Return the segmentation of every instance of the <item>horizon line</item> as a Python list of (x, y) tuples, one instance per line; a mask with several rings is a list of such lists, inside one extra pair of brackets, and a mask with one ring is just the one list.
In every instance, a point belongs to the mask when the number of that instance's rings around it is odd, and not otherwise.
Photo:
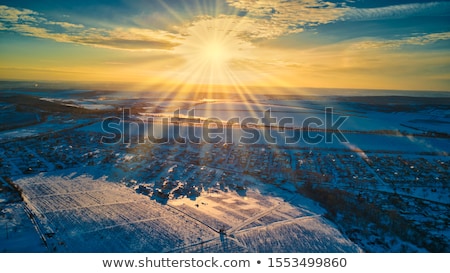
[[(56, 80), (12, 80), (0, 79), (0, 91), (8, 91), (5, 89), (13, 89), (22, 88), (28, 91), (33, 90), (41, 90), (46, 89), (49, 91), (65, 91), (77, 89), (78, 90), (95, 91), (118, 92), (163, 92), (166, 90), (150, 90), (154, 88), (160, 89), (169, 86), (173, 88), (174, 84), (143, 84), (139, 85), (135, 82), (128, 82), (88, 81), (84, 82), (65, 80), (58, 81)], [(280, 86), (246, 85), (245, 88), (250, 90), (256, 88), (260, 89), (257, 94), (270, 94), (269, 89), (277, 89), (278, 92), (283, 90), (284, 94), (276, 93), (279, 95), (293, 95), (316, 96), (322, 96), (323, 94), (293, 94), (291, 93), (303, 89), (304, 91), (311, 90), (331, 91), (358, 92), (407, 92), (450, 93), (450, 89), (446, 90), (432, 89), (425, 90), (423, 89), (406, 89), (384, 88), (367, 88), (345, 87), (323, 87), (301, 86)], [(214, 90), (215, 93), (233, 93), (231, 89), (236, 88), (235, 86), (223, 84), (191, 84), (187, 83), (182, 86), (192, 87), (197, 89), (212, 88), (218, 88), (226, 90)], [(211, 90), (200, 90), (200, 92), (206, 92)], [(66, 87), (58, 85), (72, 85)], [(180, 93), (189, 93), (187, 90)], [(14, 86), (4, 86), (6, 85), (16, 85)], [(30, 85), (28, 86), (19, 86), (21, 85)], [(110, 85), (118, 85), (115, 87)]]

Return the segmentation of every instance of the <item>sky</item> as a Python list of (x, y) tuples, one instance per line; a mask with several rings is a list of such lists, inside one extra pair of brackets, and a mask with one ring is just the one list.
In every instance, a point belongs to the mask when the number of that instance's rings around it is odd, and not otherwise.
[(291, 87), (346, 88), (404, 90), (450, 90), (450, 1), (378, 0), (325, 1), (319, 0), (110, 0), (70, 0), (60, 1), (0, 0), (0, 80), (76, 82), (99, 82), (125, 84), (131, 89), (144, 89), (158, 85), (189, 90), (197, 86), (226, 86), (241, 90), (250, 86), (264, 88)]

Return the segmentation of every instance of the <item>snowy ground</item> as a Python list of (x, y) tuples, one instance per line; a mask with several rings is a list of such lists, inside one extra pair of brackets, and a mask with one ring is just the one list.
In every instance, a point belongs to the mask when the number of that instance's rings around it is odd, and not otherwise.
[(35, 137), (46, 134), (50, 134), (56, 132), (78, 127), (89, 124), (93, 120), (89, 119), (80, 119), (76, 120), (68, 116), (55, 115), (55, 117), (51, 116), (46, 121), (42, 123), (24, 127), (2, 131), (0, 131), (0, 142), (17, 140), (23, 138)]
[[(356, 131), (399, 130), (413, 133), (427, 131), (450, 133), (450, 122), (449, 111), (445, 109), (429, 108), (424, 108), (414, 112), (408, 112), (402, 111), (386, 113), (375, 109), (369, 109), (359, 108), (354, 105), (339, 104), (335, 102), (320, 103), (308, 101), (272, 101), (258, 102), (223, 101), (219, 102), (200, 103), (191, 108), (193, 103), (189, 104), (187, 108), (180, 107), (180, 115), (188, 115), (189, 111), (197, 117), (206, 118), (216, 118), (225, 121), (235, 118), (242, 120), (249, 117), (254, 117), (260, 119), (264, 116), (264, 112), (270, 110), (272, 116), (278, 121), (284, 118), (288, 117), (293, 119), (287, 126), (301, 127), (304, 125), (304, 121), (312, 117), (325, 120), (325, 108), (330, 107), (333, 109), (333, 121), (342, 116), (349, 117), (339, 128), (343, 130)], [(173, 111), (166, 111), (165, 114), (169, 115), (173, 115)], [(175, 106), (168, 109), (172, 110)]]
[[(261, 96), (250, 102), (229, 98), (216, 99), (190, 98), (139, 97), (140, 94), (81, 91), (35, 93), (46, 102), (73, 104), (78, 109), (110, 110), (124, 107), (132, 110), (135, 119), (126, 122), (139, 121), (137, 117), (171, 117), (178, 108), (183, 115), (193, 108), (196, 116), (204, 118), (216, 117), (222, 120), (251, 117), (261, 118), (265, 110), (270, 109), (275, 118), (293, 117), (297, 123), (288, 125), (299, 126), (308, 117), (324, 118), (324, 107), (334, 107), (334, 120), (340, 116), (350, 117), (341, 127), (349, 143), (340, 143), (335, 137), (332, 143), (307, 144), (303, 139), (292, 145), (286, 145), (281, 141), (291, 134), (275, 128), (271, 133), (277, 140), (275, 144), (268, 144), (262, 137), (253, 145), (243, 145), (239, 141), (245, 134), (239, 126), (231, 128), (233, 143), (201, 144), (169, 142), (163, 145), (154, 143), (136, 144), (139, 133), (148, 134), (131, 127), (129, 134), (132, 141), (106, 145), (100, 140), (105, 134), (101, 127), (102, 114), (90, 112), (86, 115), (45, 111), (31, 108), (14, 118), (14, 103), (0, 103), (8, 114), (0, 117), (18, 128), (0, 131), (0, 179), (11, 178), (23, 190), (26, 206), (18, 200), (12, 202), (9, 194), (0, 192), (0, 251), (13, 252), (202, 252), (357, 252), (361, 249), (377, 252), (427, 252), (412, 241), (402, 241), (394, 235), (377, 233), (377, 227), (366, 230), (342, 230), (352, 235), (353, 244), (331, 223), (322, 216), (328, 212), (296, 191), (305, 183), (311, 181), (325, 188), (342, 190), (363, 197), (385, 213), (396, 210), (408, 223), (407, 228), (420, 230), (426, 239), (438, 238), (444, 247), (449, 245), (450, 159), (449, 154), (450, 113), (447, 98), (427, 104), (407, 104), (408, 98), (394, 98), (398, 106), (387, 103), (392, 98), (383, 98), (373, 105), (370, 98), (363, 98), (359, 101), (353, 98), (281, 99)], [(169, 137), (174, 135), (176, 126), (183, 138), (191, 131), (202, 137), (201, 126), (184, 124), (170, 126)], [(39, 124), (27, 125), (27, 118), (39, 119), (43, 111), (46, 119), (39, 120)], [(162, 135), (162, 123), (146, 124)], [(312, 132), (312, 136), (324, 136), (324, 132)], [(43, 237), (48, 247), (44, 247), (39, 236)], [(120, 118), (120, 112), (102, 112), (116, 115)]]
[(15, 193), (0, 177), (0, 252), (13, 253), (32, 253), (45, 252), (48, 251), (35, 228), (35, 226), (27, 213), (27, 209), (17, 193)]

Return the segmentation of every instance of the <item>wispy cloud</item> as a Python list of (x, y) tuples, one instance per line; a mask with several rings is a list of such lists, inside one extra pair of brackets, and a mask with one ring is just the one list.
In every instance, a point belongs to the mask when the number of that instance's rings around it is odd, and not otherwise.
[(37, 22), (42, 19), (37, 12), (27, 9), (18, 9), (10, 7), (4, 5), (0, 5), (0, 20), (12, 23), (19, 23), (19, 21), (26, 22)]
[(66, 29), (77, 28), (82, 29), (80, 28), (85, 28), (85, 26), (81, 24), (76, 24), (65, 22), (60, 22), (48, 21), (44, 23), (50, 25), (55, 25), (60, 26)]
[(228, 4), (238, 9), (247, 17), (255, 19), (256, 26), (264, 29), (268, 29), (268, 33), (273, 33), (265, 36), (273, 37), (301, 32), (303, 31), (305, 27), (334, 22), (343, 16), (348, 9), (347, 5), (342, 5), (320, 0), (294, 0), (290, 1), (268, 0), (227, 0)]
[(254, 28), (253, 33), (250, 33), (249, 37), (254, 38), (274, 38), (279, 36), (302, 32), (305, 28), (342, 21), (361, 21), (378, 20), (395, 19), (414, 16), (437, 15), (448, 15), (450, 12), (450, 2), (440, 2), (418, 3), (396, 5), (374, 8), (358, 8), (352, 7), (344, 1), (341, 4), (320, 0), (226, 0), (228, 4), (240, 10), (247, 18), (252, 19)]
[(340, 19), (343, 20), (360, 21), (377, 20), (396, 19), (413, 16), (436, 15), (448, 15), (450, 11), (450, 2), (432, 2), (428, 3), (417, 3), (397, 5), (393, 5), (384, 7), (372, 8), (348, 8)]
[(348, 8), (346, 5), (340, 5), (333, 3), (320, 0), (295, 0), (291, 1), (269, 0), (226, 0), (227, 3), (238, 10), (238, 15), (220, 15), (216, 17), (204, 16), (199, 16), (184, 26), (177, 28), (180, 32), (187, 36), (192, 35), (192, 29), (205, 24), (216, 31), (228, 32), (227, 35), (238, 38), (243, 41), (252, 42), (262, 39), (272, 39), (291, 34), (303, 32), (305, 28), (333, 22), (344, 16), (345, 12)]
[(19, 9), (2, 5), (0, 7), (0, 30), (5, 30), (15, 32), (25, 36), (29, 36), (54, 40), (60, 42), (75, 43), (100, 47), (125, 50), (152, 50), (156, 49), (169, 50), (179, 45), (182, 38), (180, 35), (161, 30), (144, 29), (136, 28), (120, 28), (112, 29), (88, 28), (81, 24), (76, 24), (69, 22), (52, 21), (47, 19), (40, 13), (27, 9)]
[(206, 16), (201, 16), (197, 17), (192, 21), (185, 25), (177, 28), (177, 30), (185, 36), (206, 36), (204, 39), (208, 38), (208, 32), (226, 39), (226, 37), (233, 39), (237, 39), (242, 41), (236, 45), (237, 48), (247, 48), (252, 45), (248, 44), (259, 39), (267, 39), (279, 37), (285, 34), (285, 29), (274, 25), (267, 21), (262, 19), (246, 17), (242, 17), (234, 15), (221, 15), (216, 17)]
[[(242, 24), (238, 34), (241, 38), (251, 41), (263, 38), (276, 38), (282, 36), (300, 32), (309, 27), (343, 21), (362, 21), (395, 19), (416, 16), (431, 16), (448, 15), (450, 12), (450, 2), (435, 2), (394, 5), (376, 8), (360, 8), (350, 7), (351, 3), (336, 4), (320, 0), (293, 0), (289, 1), (273, 0), (227, 0), (228, 4), (240, 10), (240, 14), (244, 19), (239, 20)], [(369, 38), (363, 41), (352, 44), (351, 48), (360, 50), (365, 49), (396, 49), (405, 46), (422, 46), (444, 40), (450, 40), (450, 32), (442, 32), (440, 33), (427, 33), (411, 35), (404, 38), (385, 40)]]
[(437, 42), (443, 40), (450, 40), (450, 32), (442, 32), (440, 33), (423, 34), (421, 35), (413, 36), (401, 39), (385, 40), (375, 40), (359, 42), (354, 44), (353, 47), (356, 49), (369, 49), (394, 48), (398, 48), (407, 45), (416, 45), (421, 46)]

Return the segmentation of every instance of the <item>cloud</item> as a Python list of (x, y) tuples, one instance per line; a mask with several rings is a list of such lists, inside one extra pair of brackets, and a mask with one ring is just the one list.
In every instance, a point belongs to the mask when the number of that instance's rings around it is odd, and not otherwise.
[(401, 47), (407, 45), (414, 45), (421, 46), (437, 42), (443, 40), (450, 40), (450, 32), (443, 32), (439, 33), (435, 33), (419, 35), (405, 38), (401, 39), (387, 40), (376, 40), (359, 42), (352, 45), (353, 48), (358, 49), (374, 49), (389, 48), (393, 49)]
[(266, 39), (275, 38), (285, 34), (285, 29), (275, 25), (265, 20), (256, 18), (243, 17), (232, 15), (221, 15), (216, 17), (204, 16), (200, 16), (187, 24), (177, 29), (181, 33), (185, 36), (206, 36), (207, 39), (209, 35), (217, 35), (224, 39), (228, 38), (241, 40), (242, 44), (237, 46), (249, 47), (248, 43), (258, 39)]
[(91, 45), (99, 47), (103, 47), (107, 48), (129, 50), (140, 50), (161, 49), (168, 50), (174, 48), (180, 44), (168, 39), (166, 39), (157, 32), (152, 35), (147, 37), (140, 35), (136, 33), (122, 36), (119, 30), (114, 30), (105, 35), (76, 36), (68, 36), (66, 41), (87, 45)]
[(269, 0), (226, 0), (227, 3), (238, 10), (238, 15), (220, 15), (215, 17), (205, 16), (199, 16), (185, 26), (178, 28), (180, 32), (187, 36), (191, 35), (192, 29), (201, 25), (208, 25), (217, 32), (227, 32), (229, 36), (236, 37), (243, 41), (252, 42), (262, 39), (274, 39), (286, 35), (303, 32), (306, 27), (311, 27), (336, 21), (343, 16), (348, 8), (344, 5), (340, 5), (320, 0), (309, 0), (303, 1), (299, 0), (291, 1)]
[(76, 28), (80, 28), (80, 29), (85, 27), (84, 25), (80, 24), (76, 24), (65, 22), (60, 22), (48, 21), (50, 22), (46, 22), (46, 24), (51, 25), (55, 25), (60, 26), (67, 29)]
[(0, 20), (9, 22), (14, 23), (18, 23), (19, 21), (26, 22), (34, 22), (38, 21), (39, 17), (36, 16), (40, 15), (36, 12), (28, 9), (17, 9), (9, 7), (4, 5), (0, 5)]
[(51, 21), (46, 18), (40, 13), (27, 9), (21, 9), (0, 5), (0, 30), (5, 31), (5, 30), (15, 32), (25, 36), (30, 36), (40, 38), (49, 39), (60, 42), (83, 44), (92, 46), (123, 50), (169, 50), (179, 45), (182, 38), (180, 35), (160, 30), (133, 28), (117, 28), (113, 29), (93, 28), (88, 28), (81, 24), (76, 24), (68, 22)]
[(410, 4), (394, 5), (385, 7), (371, 8), (353, 8), (347, 9), (341, 20), (360, 21), (378, 20), (395, 19), (413, 16), (438, 15), (447, 15), (450, 11), (450, 2), (431, 2), (429, 3), (414, 3)]
[(305, 27), (314, 26), (321, 24), (327, 24), (339, 20), (349, 8), (345, 5), (341, 5), (321, 0), (295, 0), (291, 1), (269, 0), (227, 0), (228, 4), (238, 9), (247, 17), (255, 19), (256, 26), (263, 30), (268, 30), (269, 34), (265, 37), (269, 38), (301, 32), (303, 31)]
[(248, 34), (249, 38), (275, 38), (283, 35), (287, 35), (304, 31), (305, 28), (342, 21), (361, 21), (378, 20), (395, 19), (414, 16), (439, 15), (446, 15), (450, 13), (450, 2), (439, 2), (419, 3), (396, 5), (374, 8), (357, 8), (349, 6), (346, 2), (338, 3), (334, 3), (322, 0), (226, 0), (229, 5), (234, 7), (240, 11), (240, 14), (253, 21), (254, 30)]

